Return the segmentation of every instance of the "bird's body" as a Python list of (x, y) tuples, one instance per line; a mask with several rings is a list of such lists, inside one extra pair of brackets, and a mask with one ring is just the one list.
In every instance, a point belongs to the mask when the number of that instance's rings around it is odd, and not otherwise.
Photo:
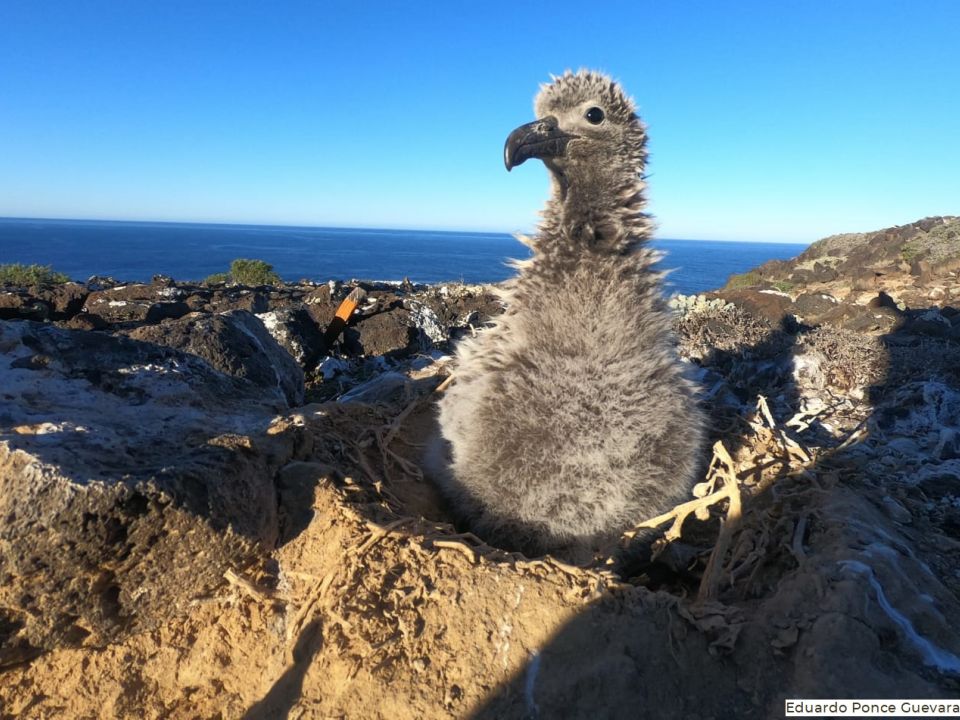
[(704, 426), (694, 389), (675, 353), (670, 320), (661, 296), (661, 275), (651, 268), (658, 256), (644, 244), (650, 234), (650, 220), (641, 212), (645, 133), (629, 101), (609, 79), (584, 71), (563, 76), (542, 90), (536, 102), (539, 120), (517, 130), (507, 142), (507, 169), (530, 157), (541, 157), (552, 171), (553, 193), (537, 236), (530, 241), (534, 257), (519, 264), (519, 275), (503, 289), (507, 309), (493, 327), (459, 345), (455, 381), (440, 402), (441, 439), (433, 448), (432, 472), (446, 496), (471, 528), (495, 544), (529, 553), (555, 552), (582, 559), (583, 551), (601, 547), (630, 527), (688, 497), (699, 464)]

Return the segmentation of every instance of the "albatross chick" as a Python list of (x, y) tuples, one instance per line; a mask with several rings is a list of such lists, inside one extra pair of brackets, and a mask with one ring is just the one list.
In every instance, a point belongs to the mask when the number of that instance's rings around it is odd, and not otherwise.
[(661, 273), (652, 268), (660, 256), (647, 246), (653, 223), (643, 211), (646, 132), (632, 102), (614, 81), (597, 73), (582, 71), (563, 75), (542, 88), (535, 101), (536, 120), (514, 130), (506, 141), (504, 159), (508, 171), (533, 157), (544, 161), (553, 189), (536, 236), (522, 239), (533, 249), (532, 259), (517, 263), (518, 276), (503, 287), (506, 310), (493, 327), (458, 345), (455, 381), (439, 402), (440, 435), (428, 450), (427, 467), (462, 520), (490, 543), (531, 554), (553, 553), (579, 562), (615, 541), (622, 532), (688, 498), (701, 460), (704, 420), (693, 386), (675, 352), (670, 317), (662, 296)]

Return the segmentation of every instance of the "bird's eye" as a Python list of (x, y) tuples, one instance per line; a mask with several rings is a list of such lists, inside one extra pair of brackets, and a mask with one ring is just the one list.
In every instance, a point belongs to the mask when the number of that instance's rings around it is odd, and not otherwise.
[(603, 121), (605, 116), (603, 110), (598, 107), (591, 107), (586, 111), (585, 117), (590, 124), (598, 125)]

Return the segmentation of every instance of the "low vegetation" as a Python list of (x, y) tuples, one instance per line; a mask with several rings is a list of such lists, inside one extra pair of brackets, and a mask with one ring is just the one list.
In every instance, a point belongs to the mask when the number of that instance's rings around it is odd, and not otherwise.
[(932, 265), (954, 261), (960, 257), (960, 218), (952, 218), (946, 222), (936, 225), (927, 232), (919, 235), (906, 242), (901, 255), (908, 263), (915, 259), (924, 260)]
[(263, 260), (238, 258), (233, 260), (228, 273), (216, 273), (206, 278), (205, 282), (209, 284), (228, 283), (252, 286), (271, 285), (277, 285), (282, 283), (281, 277), (273, 271), (273, 266)]
[(723, 289), (728, 290), (732, 290), (753, 287), (763, 285), (771, 287), (781, 292), (786, 293), (790, 292), (794, 287), (794, 283), (786, 280), (774, 280), (776, 281), (765, 280), (761, 274), (752, 270), (745, 273), (730, 275)]
[(917, 242), (907, 241), (902, 247), (900, 253), (903, 260), (909, 263), (922, 254), (923, 250)]
[(63, 284), (71, 280), (67, 275), (54, 271), (51, 267), (34, 264), (29, 265), (14, 263), (0, 265), (0, 284), (24, 287), (43, 285)]
[(753, 286), (759, 284), (762, 280), (759, 274), (754, 271), (747, 271), (749, 272), (738, 274), (731, 274), (724, 288), (729, 290), (743, 288)]

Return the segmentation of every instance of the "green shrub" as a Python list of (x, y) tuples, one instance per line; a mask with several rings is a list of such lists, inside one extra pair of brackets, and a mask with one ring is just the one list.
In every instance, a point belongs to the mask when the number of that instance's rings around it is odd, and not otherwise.
[(780, 292), (787, 293), (794, 288), (794, 283), (784, 280), (774, 281), (772, 284), (773, 287)]
[(72, 281), (67, 275), (55, 271), (49, 266), (43, 266), (35, 264), (29, 265), (15, 263), (0, 265), (0, 284), (5, 284), (23, 287), (42, 285), (62, 284)]
[(270, 285), (281, 284), (281, 279), (273, 270), (273, 266), (261, 260), (253, 259), (236, 259), (231, 262), (230, 275), (234, 282), (245, 285)]
[(211, 284), (222, 283), (224, 282), (249, 286), (272, 285), (282, 284), (282, 280), (273, 270), (273, 266), (261, 260), (237, 258), (232, 261), (229, 273), (216, 273), (206, 278), (204, 282)]
[(923, 251), (921, 247), (916, 243), (908, 241), (901, 247), (901, 257), (905, 262), (910, 263), (920, 255), (921, 255)]
[(753, 286), (759, 284), (762, 280), (758, 273), (754, 271), (750, 271), (740, 274), (732, 274), (728, 279), (724, 289), (735, 289)]

